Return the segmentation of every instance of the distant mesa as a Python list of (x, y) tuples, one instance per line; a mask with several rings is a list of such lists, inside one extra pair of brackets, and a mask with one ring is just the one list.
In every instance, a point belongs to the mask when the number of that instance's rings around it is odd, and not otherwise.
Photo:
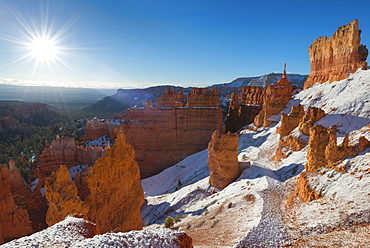
[(365, 45), (360, 44), (360, 37), (361, 31), (359, 28), (359, 23), (357, 19), (338, 28), (334, 34), (330, 37), (320, 37), (316, 39), (308, 49), (311, 68), (310, 74), (304, 85), (304, 90), (316, 83), (332, 82), (347, 78), (350, 73), (354, 73), (357, 69), (362, 68), (367, 69), (367, 64), (366, 60), (368, 55), (368, 50)]

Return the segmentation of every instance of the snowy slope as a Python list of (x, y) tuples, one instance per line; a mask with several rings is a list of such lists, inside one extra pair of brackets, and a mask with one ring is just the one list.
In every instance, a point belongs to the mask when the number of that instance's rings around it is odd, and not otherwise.
[[(239, 161), (251, 161), (254, 166), (245, 170), (239, 178), (223, 190), (218, 191), (209, 187), (207, 171), (206, 150), (187, 159), (155, 176), (142, 181), (146, 197), (146, 204), (143, 208), (143, 218), (147, 229), (160, 228), (166, 216), (180, 215), (180, 220), (175, 226), (187, 232), (193, 239), (195, 247), (278, 247), (284, 244), (296, 244), (305, 238), (324, 233), (339, 227), (347, 227), (356, 223), (370, 223), (370, 164), (369, 149), (353, 158), (347, 158), (342, 161), (348, 168), (347, 173), (340, 173), (333, 170), (325, 169), (321, 173), (310, 177), (310, 186), (324, 195), (320, 200), (307, 203), (297, 202), (289, 208), (285, 205), (285, 200), (293, 190), (297, 177), (304, 169), (306, 161), (307, 147), (300, 151), (294, 152), (287, 158), (277, 163), (272, 159), (280, 137), (275, 131), (279, 123), (255, 132), (247, 129), (241, 132), (239, 140)], [(306, 108), (310, 106), (321, 107), (327, 115), (317, 123), (326, 126), (336, 125), (342, 134), (350, 134), (350, 139), (353, 143), (361, 134), (370, 139), (370, 119), (370, 70), (357, 72), (345, 80), (313, 86), (296, 95), (284, 112), (288, 113), (292, 105), (300, 103)], [(178, 179), (183, 183), (180, 189), (175, 190)], [(272, 118), (279, 121), (279, 115)], [(190, 175), (192, 184), (188, 185)], [(339, 143), (343, 137), (338, 137)]]

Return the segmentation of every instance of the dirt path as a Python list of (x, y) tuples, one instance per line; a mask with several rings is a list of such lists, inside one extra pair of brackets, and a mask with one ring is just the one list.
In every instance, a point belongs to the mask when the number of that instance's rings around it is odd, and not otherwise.
[(267, 180), (269, 185), (266, 189), (259, 192), (264, 201), (263, 208), (261, 215), (261, 219), (260, 223), (256, 226), (242, 239), (238, 243), (235, 247), (237, 248), (248, 247), (282, 247), (284, 243), (288, 243), (288, 235), (285, 229), (281, 213), (281, 204), (283, 203), (284, 195), (284, 189), (282, 183), (274, 179), (267, 177)]

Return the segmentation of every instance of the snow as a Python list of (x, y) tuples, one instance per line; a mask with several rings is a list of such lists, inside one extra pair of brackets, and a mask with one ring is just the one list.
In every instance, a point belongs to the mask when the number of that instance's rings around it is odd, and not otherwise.
[(75, 182), (74, 181), (75, 177), (77, 173), (80, 173), (85, 169), (89, 168), (91, 166), (88, 164), (84, 165), (77, 165), (72, 167), (68, 169), (70, 174), (71, 181)]
[(88, 227), (93, 224), (81, 218), (75, 218), (71, 216), (67, 216), (64, 220), (44, 230), (34, 234), (11, 241), (1, 246), (1, 248), (13, 248), (36, 247), (66, 247), (77, 248), (110, 247), (139, 247), (143, 248), (156, 247), (160, 247), (177, 248), (181, 246), (178, 243), (178, 239), (180, 235), (183, 235), (183, 232), (178, 232), (167, 229), (144, 231), (132, 231), (124, 233), (107, 233), (100, 235), (96, 235), (91, 238), (85, 238), (93, 233), (88, 232)]
[(34, 189), (35, 190), (37, 185), (39, 181), (39, 178), (36, 179), (30, 183), (32, 193), (33, 191), (34, 193)]
[(111, 143), (110, 137), (109, 139), (106, 135), (102, 136), (95, 140), (91, 141), (86, 141), (85, 145), (84, 145), (85, 147), (92, 146), (99, 146), (103, 147), (107, 146), (108, 143), (112, 144)]

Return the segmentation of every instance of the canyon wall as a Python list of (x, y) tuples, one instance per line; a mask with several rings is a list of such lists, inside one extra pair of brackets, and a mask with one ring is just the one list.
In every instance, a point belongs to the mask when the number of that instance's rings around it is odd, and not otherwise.
[(231, 99), (229, 107), (228, 114), (226, 117), (225, 126), (225, 132), (236, 132), (244, 126), (253, 122), (256, 115), (258, 115), (262, 108), (264, 93), (264, 88), (260, 87), (252, 86), (243, 86), (242, 91), (240, 97), (240, 104), (239, 102), (239, 98), (237, 93), (232, 93)]
[(310, 74), (304, 85), (304, 89), (306, 89), (317, 82), (322, 83), (329, 81), (336, 81), (344, 79), (348, 77), (349, 73), (354, 73), (359, 68), (367, 68), (367, 64), (366, 59), (368, 55), (368, 50), (365, 45), (360, 44), (360, 38), (361, 30), (359, 30), (359, 24), (357, 19), (348, 24), (339, 27), (331, 37), (320, 37), (316, 39), (308, 49), (311, 68)]
[(116, 123), (112, 123), (107, 119), (99, 120), (101, 119), (96, 118), (95, 119), (89, 120), (86, 121), (86, 129), (85, 136), (86, 140), (95, 140), (104, 135), (112, 140), (116, 139), (114, 130), (117, 126), (117, 124)]
[(123, 130), (128, 142), (135, 148), (136, 158), (140, 168), (141, 177), (145, 178), (156, 174), (180, 161), (191, 154), (195, 153), (207, 148), (208, 143), (214, 130), (220, 129), (222, 125), (222, 121), (221, 110), (217, 94), (215, 90), (193, 88), (187, 95), (187, 102), (183, 101), (184, 97), (182, 92), (176, 93), (169, 89), (158, 99), (157, 104), (154, 108), (147, 106), (141, 109), (129, 109), (122, 118), (124, 119), (121, 123)]
[(32, 229), (29, 222), (29, 217), (26, 209), (16, 206), (12, 193), (11, 189), (10, 178), (11, 177), (6, 164), (2, 164), (4, 165), (0, 165), (0, 244), (1, 244), (9, 240), (27, 235), (31, 233)]

